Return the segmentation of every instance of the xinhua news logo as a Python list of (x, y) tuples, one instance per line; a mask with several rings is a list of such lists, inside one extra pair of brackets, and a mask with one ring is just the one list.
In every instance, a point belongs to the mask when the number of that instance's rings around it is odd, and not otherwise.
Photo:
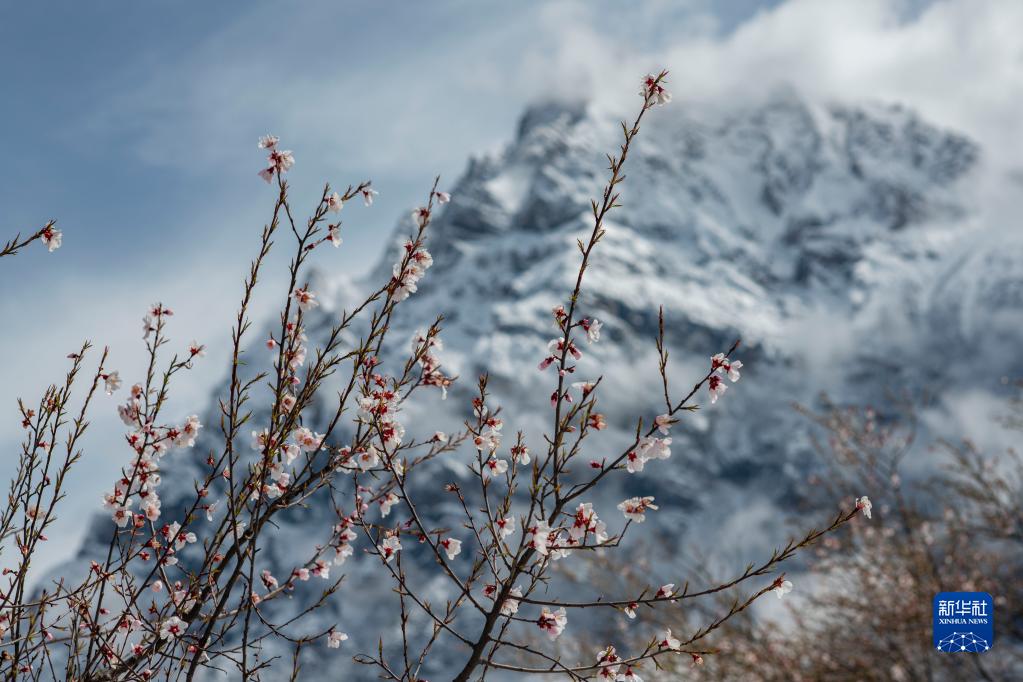
[(941, 592), (934, 597), (933, 608), (933, 644), (937, 651), (947, 653), (984, 653), (990, 649), (994, 640), (994, 606), (992, 596), (985, 592)]

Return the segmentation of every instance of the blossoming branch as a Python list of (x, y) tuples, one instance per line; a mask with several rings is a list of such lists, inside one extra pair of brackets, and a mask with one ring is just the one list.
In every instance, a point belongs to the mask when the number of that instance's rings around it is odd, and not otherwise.
[[(323, 303), (309, 278), (309, 265), (342, 245), (342, 216), (353, 199), (371, 207), (378, 192), (367, 181), (336, 190), (327, 184), (306, 221), (296, 220), (285, 177), (296, 161), (273, 135), (258, 140), (267, 160), (257, 174), (275, 190), (273, 208), (245, 280), (231, 335), (229, 375), (215, 423), (204, 425), (196, 414), (171, 415), (171, 386), (205, 357), (205, 345), (172, 341), (174, 310), (158, 302), (141, 320), (148, 366), (116, 409), (126, 429), (124, 467), (102, 496), (110, 532), (87, 576), (69, 576), (36, 594), (27, 591), (27, 569), (62, 496), (64, 477), (82, 456), (75, 448), (86, 427), (85, 413), (99, 387), (114, 395), (124, 384), (103, 353), (78, 416), (70, 416), (70, 393), (89, 347), (75, 353), (65, 383), (50, 388), (35, 407), (20, 404), (26, 439), (1, 530), (21, 551), (0, 595), (0, 671), (12, 677), (108, 680), (190, 679), (205, 670), (235, 669), (243, 680), (282, 667), (281, 647), (292, 649), (291, 678), (298, 678), (307, 647), (344, 651), (357, 619), (318, 628), (309, 616), (349, 586), (340, 571), (349, 561), (367, 563), (393, 586), (395, 632), (381, 634), (378, 647), (354, 655), (384, 680), (421, 680), (439, 646), (457, 664), (452, 676), (459, 681), (485, 677), (492, 670), (635, 682), (661, 659), (678, 656), (699, 663), (712, 652), (703, 640), (769, 591), (781, 597), (794, 588), (783, 574), (769, 578), (786, 559), (862, 514), (871, 517), (867, 498), (727, 581), (698, 588), (670, 583), (612, 597), (571, 597), (552, 587), (556, 562), (580, 562), (595, 550), (618, 550), (629, 532), (663, 507), (650, 495), (634, 495), (616, 505), (622, 517), (602, 518), (594, 494), (615, 477), (634, 476), (638, 482), (672, 456), (671, 433), (704, 396), (713, 404), (741, 379), (738, 341), (727, 350), (709, 349), (706, 370), (687, 393), (669, 386), (662, 309), (657, 345), (663, 406), (656, 414), (627, 415), (637, 425), (632, 443), (609, 457), (601, 437), (609, 422), (600, 407), (602, 377), (579, 377), (578, 360), (602, 339), (603, 323), (588, 309), (584, 277), (607, 230), (607, 216), (621, 204), (624, 169), (645, 115), (671, 101), (663, 72), (642, 78), (639, 110), (631, 124), (622, 123), (622, 145), (608, 160), (609, 180), (591, 206), (593, 227), (578, 243), (580, 259), (572, 289), (550, 315), (554, 334), (536, 365), (551, 387), (540, 398), (551, 424), (547, 433), (508, 435), (506, 416), (489, 391), (488, 375), (483, 374), (463, 406), (464, 426), (450, 435), (424, 424), (403, 423), (403, 411), (414, 400), (444, 400), (456, 380), (443, 367), (442, 317), (408, 339), (391, 340), (391, 322), (398, 306), (409, 306), (434, 262), (426, 244), (433, 218), (452, 197), (434, 181), (387, 279), (351, 310), (341, 311), (311, 345), (306, 330), (307, 317)], [(593, 659), (570, 660), (555, 646), (589, 609), (634, 620), (638, 609), (677, 609), (690, 600), (739, 591), (749, 585), (751, 591), (693, 633), (649, 631), (645, 647), (622, 652), (610, 641)], [(278, 292), (279, 313), (267, 338), (254, 338), (249, 311), (270, 251), (280, 242), (291, 243), (285, 290)], [(188, 498), (165, 506), (164, 477), (179, 476), (177, 460), (190, 458), (200, 465)], [(309, 506), (331, 510), (330, 525), (304, 528), (301, 537), (280, 537), (279, 523)], [(448, 472), (441, 458), (463, 460), (470, 474), (424, 493), (423, 469)], [(431, 501), (438, 494), (449, 494), (461, 525), (436, 517)], [(35, 238), (55, 249), (62, 237), (49, 225), (26, 242), (12, 241), (11, 253)], [(265, 559), (270, 541), (289, 543), (288, 566)], [(409, 628), (413, 612), (430, 624), (424, 633)], [(298, 586), (320, 580), (319, 595)], [(445, 604), (435, 601), (438, 584), (446, 591)], [(533, 453), (527, 443), (546, 443)]]

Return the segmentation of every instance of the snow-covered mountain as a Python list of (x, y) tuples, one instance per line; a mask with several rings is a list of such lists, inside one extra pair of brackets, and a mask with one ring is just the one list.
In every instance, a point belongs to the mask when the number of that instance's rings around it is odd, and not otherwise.
[[(662, 510), (648, 517), (638, 536), (667, 548), (715, 550), (744, 563), (785, 538), (784, 511), (797, 496), (815, 462), (808, 440), (810, 424), (790, 408), (825, 391), (840, 402), (883, 402), (886, 389), (936, 390), (937, 410), (955, 414), (952, 397), (966, 391), (997, 391), (999, 378), (1023, 374), (1023, 358), (1014, 353), (1023, 340), (1023, 252), (1013, 234), (992, 224), (975, 197), (982, 151), (965, 136), (934, 127), (900, 106), (810, 103), (788, 90), (757, 104), (727, 109), (673, 105), (651, 112), (628, 161), (621, 208), (614, 212), (588, 271), (579, 309), (604, 322), (602, 341), (584, 348), (575, 379), (604, 377), (601, 404), (612, 428), (590, 440), (594, 459), (615, 452), (628, 438), (637, 418), (661, 413), (655, 344), (658, 306), (664, 306), (674, 388), (681, 391), (706, 371), (710, 356), (742, 338), (743, 378), (714, 406), (701, 395), (702, 408), (674, 428), (671, 460), (651, 463), (644, 474), (622, 478), (593, 501), (605, 519), (617, 519), (613, 504), (631, 495), (654, 495)], [(393, 324), (394, 352), (404, 352), (414, 331), (445, 315), (441, 361), (460, 381), (445, 402), (433, 393), (406, 406), (402, 420), (411, 434), (453, 429), (467, 415), (475, 377), (487, 370), (494, 399), (505, 408), (506, 431), (524, 430), (536, 448), (548, 424), (552, 376), (536, 368), (554, 331), (550, 310), (570, 293), (580, 258), (574, 242), (591, 230), (590, 202), (606, 180), (606, 157), (619, 144), (619, 122), (582, 104), (545, 103), (527, 109), (510, 144), (498, 155), (472, 159), (431, 226), (428, 246), (436, 262)], [(349, 632), (348, 651), (372, 649), (396, 627), (378, 606), (390, 596), (390, 586), (359, 552), (345, 566), (347, 584), (318, 618)], [(334, 322), (340, 309), (386, 277), (411, 222), (403, 220), (379, 266), (360, 284), (321, 272), (314, 287), (325, 304), (308, 319), (311, 342)], [(277, 542), (267, 543), (266, 561), (285, 565), (309, 529), (330, 526), (330, 511), (313, 508), (286, 516)], [(449, 457), (418, 483), (438, 519), (452, 510), (439, 487), (464, 474), (467, 455)], [(165, 475), (164, 511), (192, 492), (189, 476)], [(441, 679), (448, 660), (461, 660), (463, 652), (454, 647), (436, 655), (427, 677)], [(348, 666), (348, 656), (315, 656), (308, 665)], [(216, 429), (207, 429), (195, 455), (216, 446)], [(441, 600), (444, 584), (435, 576), (426, 591)], [(111, 524), (105, 516), (90, 532), (105, 537)], [(678, 567), (663, 565), (664, 580), (681, 578)], [(354, 677), (370, 679), (369, 669), (359, 668)]]

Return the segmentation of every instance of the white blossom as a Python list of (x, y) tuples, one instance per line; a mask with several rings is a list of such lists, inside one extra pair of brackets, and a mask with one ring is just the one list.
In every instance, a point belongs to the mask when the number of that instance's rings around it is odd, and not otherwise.
[(400, 498), (394, 492), (389, 492), (388, 494), (378, 500), (382, 517), (388, 516), (393, 505), (399, 502)]
[(712, 375), (709, 380), (709, 390), (711, 397), (711, 403), (714, 404), (724, 394), (728, 387), (721, 379), (718, 375)]
[(546, 521), (537, 521), (534, 525), (527, 528), (526, 533), (526, 543), (535, 550), (538, 554), (546, 556), (548, 554), (549, 538), (551, 530)]
[(522, 592), (518, 585), (509, 590), (509, 595), (502, 603), (500, 609), (500, 614), (507, 616), (515, 615), (517, 613), (520, 603), (518, 598), (522, 598)]
[(636, 497), (630, 498), (620, 503), (617, 507), (624, 515), (628, 519), (640, 523), (645, 520), (645, 512), (648, 510), (658, 510), (657, 506), (652, 504), (654, 497), (648, 496), (646, 497)]
[(789, 580), (778, 580), (772, 589), (779, 599), (783, 598), (788, 593), (792, 591), (793, 585)]
[(497, 476), (505, 473), (508, 469), (508, 461), (498, 458), (491, 457), (485, 464), (483, 471), (484, 476)]
[(394, 558), (395, 554), (401, 550), (401, 546), (399, 538), (397, 535), (390, 535), (384, 539), (382, 543), (378, 546), (378, 550), (386, 562), (390, 562)]
[(460, 540), (452, 538), (445, 538), (439, 543), (446, 553), (448, 559), (453, 560), (461, 551), (461, 546), (462, 542)]
[(547, 607), (543, 607), (541, 614), (537, 621), (537, 625), (548, 634), (552, 640), (557, 638), (563, 631), (567, 623), (567, 616), (564, 608), (559, 608), (556, 612), (551, 612)]
[(62, 231), (55, 229), (51, 226), (47, 226), (42, 232), (40, 236), (41, 241), (51, 253), (62, 246)]
[(118, 371), (113, 371), (103, 376), (105, 392), (110, 395), (121, 387), (122, 383)]
[(861, 511), (864, 516), (868, 519), (872, 519), (872, 504), (870, 500), (867, 496), (861, 496), (856, 503), (856, 508)]
[(659, 647), (677, 651), (681, 649), (681, 641), (672, 635), (670, 628), (665, 631), (665, 632), (658, 643)]
[(647, 74), (643, 79), (641, 90), (639, 94), (645, 98), (648, 106), (668, 104), (672, 98), (671, 94), (663, 86), (657, 79), (657, 77), (651, 74)]
[(363, 197), (364, 202), (366, 207), (372, 206), (374, 201), (374, 197), (379, 193), (377, 191), (368, 186), (360, 190), (360, 192)]
[(302, 288), (296, 288), (292, 294), (292, 296), (298, 304), (301, 310), (306, 311), (311, 309), (319, 305), (315, 298), (315, 294), (314, 293)]
[(332, 648), (335, 649), (340, 648), (342, 642), (346, 641), (348, 639), (348, 635), (342, 632), (332, 630), (328, 635), (327, 644), (328, 648)]
[(181, 619), (176, 616), (171, 616), (160, 625), (160, 639), (176, 638), (183, 634), (187, 626)]
[(343, 207), (343, 203), (342, 198), (336, 191), (327, 196), (326, 202), (328, 210), (332, 212), (337, 213), (341, 211)]

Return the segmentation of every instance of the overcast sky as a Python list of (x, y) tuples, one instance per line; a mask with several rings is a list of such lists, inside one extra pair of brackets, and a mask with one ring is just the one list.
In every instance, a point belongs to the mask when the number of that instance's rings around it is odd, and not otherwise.
[[(212, 346), (203, 366), (176, 387), (172, 414), (202, 412), (210, 385), (225, 373), (225, 344), (243, 273), (274, 197), (257, 175), (263, 157), (254, 145), (259, 134), (274, 133), (295, 153), (294, 198), (301, 207), (315, 200), (324, 180), (341, 186), (370, 177), (381, 194), (373, 209), (345, 209), (344, 246), (336, 258), (338, 270), (358, 275), (370, 266), (396, 219), (418, 202), (436, 172), (453, 183), (469, 156), (498, 149), (511, 136), (521, 108), (541, 97), (584, 97), (613, 110), (634, 99), (638, 75), (662, 66), (671, 70), (675, 105), (752, 96), (785, 81), (812, 97), (902, 101), (939, 124), (959, 128), (985, 145), (987, 165), (999, 173), (1011, 168), (1023, 141), (1023, 39), (1023, 1), (756, 0), (484, 2), (449, 0), (425, 2), (110, 2), (4, 3), (0, 8), (0, 71), (6, 92), (0, 112), (6, 162), (0, 166), (0, 238), (32, 230), (54, 216), (65, 233), (64, 248), (50, 255), (38, 244), (17, 258), (0, 260), (2, 336), (0, 445), (11, 454), (21, 435), (14, 410), (16, 395), (36, 399), (44, 383), (60, 378), (65, 355), (87, 337), (112, 347), (111, 363), (129, 383), (142, 376), (141, 317), (147, 305), (160, 299), (178, 312), (169, 335), (182, 345), (195, 338)], [(50, 537), (58, 537), (91, 511), (127, 456), (113, 412), (114, 400), (100, 397), (88, 452), (59, 528)], [(48, 561), (74, 549), (72, 545), (55, 545)]]

